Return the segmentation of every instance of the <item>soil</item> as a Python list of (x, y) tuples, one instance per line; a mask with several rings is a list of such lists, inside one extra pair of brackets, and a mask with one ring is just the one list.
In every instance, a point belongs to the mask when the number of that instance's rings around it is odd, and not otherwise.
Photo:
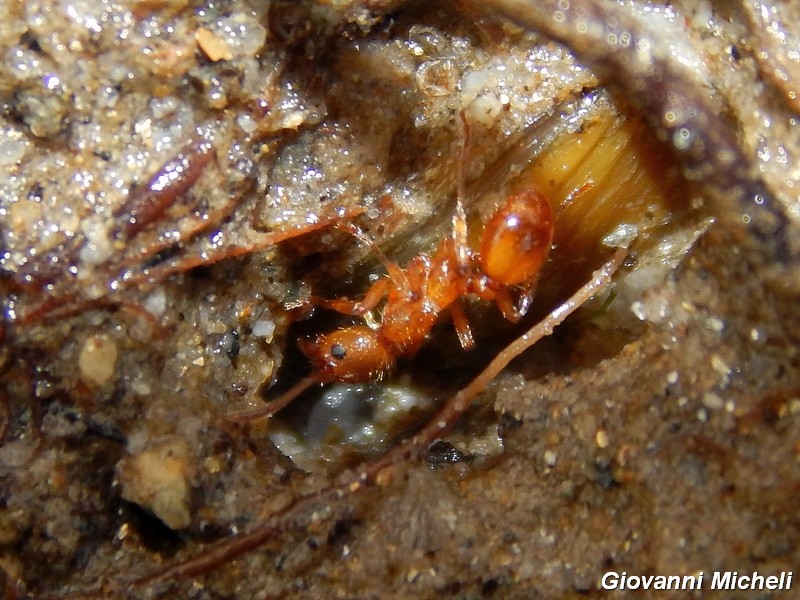
[[(603, 27), (581, 27), (569, 11), (551, 23), (516, 3), (331, 2), (154, 0), (57, 2), (44, 1), (0, 5), (0, 282), (3, 292), (0, 425), (0, 570), (7, 598), (519, 598), (622, 597), (630, 592), (604, 589), (603, 574), (686, 576), (704, 572), (704, 596), (716, 571), (791, 573), (800, 558), (800, 526), (794, 501), (800, 484), (800, 277), (798, 75), (791, 48), (800, 44), (796, 8), (767, 2), (757, 15), (747, 4), (696, 1), (604, 7), (592, 0), (572, 2)], [(284, 418), (234, 424), (230, 413), (259, 406), (307, 368), (295, 341), (331, 324), (332, 317), (312, 310), (312, 295), (360, 297), (364, 277), (382, 272), (375, 248), (334, 225), (355, 222), (394, 261), (429, 250), (448, 232), (463, 172), (471, 220), (482, 214), (487, 188), (501, 187), (546, 151), (531, 141), (553, 115), (566, 115), (553, 133), (579, 136), (591, 123), (575, 104), (593, 94), (662, 145), (678, 206), (642, 207), (636, 243), (613, 288), (521, 357), (493, 381), (455, 428), (422, 457), (393, 464), (371, 483), (319, 493), (396, 444), (481, 367), (514, 330), (492, 309), (472, 312), (480, 349), (464, 356), (447, 320), (432, 332), (428, 347), (389, 378), (363, 388), (305, 398)], [(605, 250), (598, 242), (587, 257), (556, 247), (539, 297), (554, 299), (577, 287)], [(638, 41), (658, 41), (651, 70), (641, 70), (643, 44), (618, 46), (614, 22)], [(619, 60), (586, 40), (597, 30)], [(725, 598), (755, 598), (753, 591), (732, 590)]]

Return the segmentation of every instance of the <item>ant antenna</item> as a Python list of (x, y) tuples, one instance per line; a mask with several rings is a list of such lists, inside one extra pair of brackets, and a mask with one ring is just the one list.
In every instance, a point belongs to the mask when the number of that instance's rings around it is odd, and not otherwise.
[(462, 141), (459, 161), (458, 162), (456, 191), (457, 195), (455, 211), (453, 218), (453, 237), (456, 256), (459, 264), (462, 269), (467, 267), (469, 263), (469, 250), (466, 212), (464, 206), (466, 194), (465, 177), (465, 167), (469, 158), (471, 142), (471, 130), (463, 109), (459, 112), (462, 128)]
[(375, 241), (361, 228), (357, 225), (351, 222), (345, 223), (337, 223), (335, 227), (355, 237), (363, 244), (370, 248), (376, 255), (383, 265), (391, 279), (396, 282), (399, 280), (407, 287), (409, 287), (409, 282), (403, 270), (398, 268), (396, 264), (389, 260), (388, 258)]
[(463, 202), (466, 196), (465, 185), (466, 178), (465, 171), (465, 167), (469, 159), (471, 146), (471, 129), (464, 110), (463, 109), (459, 112), (462, 128), (462, 140), (457, 177), (457, 197), (459, 202)]

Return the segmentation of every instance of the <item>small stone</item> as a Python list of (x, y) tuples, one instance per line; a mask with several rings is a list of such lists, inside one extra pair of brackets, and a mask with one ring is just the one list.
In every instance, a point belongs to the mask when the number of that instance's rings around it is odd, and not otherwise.
[(171, 438), (156, 443), (137, 454), (122, 459), (116, 467), (124, 498), (151, 512), (173, 530), (187, 527), (191, 521), (189, 506), (190, 487), (188, 482), (194, 472), (189, 462), (189, 449), (181, 438)]
[(233, 54), (225, 41), (207, 29), (201, 27), (195, 33), (195, 39), (199, 47), (210, 61), (215, 62), (223, 60), (232, 60)]
[(254, 323), (252, 332), (254, 336), (263, 338), (268, 343), (272, 341), (275, 329), (275, 323), (270, 320), (261, 319)]
[(596, 444), (600, 449), (604, 449), (608, 447), (609, 443), (609, 439), (608, 435), (606, 431), (601, 429), (597, 431), (595, 438)]
[(708, 392), (704, 394), (702, 399), (703, 405), (708, 408), (714, 410), (718, 410), (724, 406), (724, 402), (722, 398), (718, 395), (712, 392)]
[(78, 363), (81, 379), (85, 382), (100, 387), (110, 380), (114, 373), (118, 352), (115, 342), (106, 336), (101, 334), (90, 337), (85, 341), (79, 357)]

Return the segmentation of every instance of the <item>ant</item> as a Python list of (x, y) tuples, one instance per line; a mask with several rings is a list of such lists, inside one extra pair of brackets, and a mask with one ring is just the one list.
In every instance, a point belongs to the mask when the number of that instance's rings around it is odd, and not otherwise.
[[(539, 274), (549, 253), (554, 233), (554, 214), (549, 199), (537, 189), (530, 187), (508, 196), (485, 223), (477, 250), (470, 246), (464, 202), (464, 166), (468, 161), (471, 130), (463, 110), (460, 115), (463, 134), (457, 180), (457, 198), (451, 236), (444, 239), (430, 256), (423, 254), (414, 257), (404, 269), (389, 261), (375, 244), (354, 227), (348, 229), (373, 247), (385, 266), (388, 276), (378, 280), (369, 288), (361, 301), (315, 299), (315, 303), (344, 314), (364, 317), (385, 299), (380, 323), (375, 326), (355, 325), (317, 336), (312, 340), (302, 340), (299, 345), (314, 369), (313, 379), (323, 383), (334, 382), (359, 383), (381, 379), (395, 364), (397, 359), (415, 355), (443, 311), (449, 311), (461, 345), (465, 350), (474, 347), (474, 340), (460, 299), (471, 294), (485, 301), (494, 301), (507, 321), (518, 322), (528, 311)], [(510, 291), (512, 287), (519, 287), (521, 292), (516, 306)]]
[[(354, 325), (301, 341), (299, 347), (313, 365), (315, 380), (324, 383), (335, 381), (358, 383), (380, 379), (393, 367), (397, 359), (413, 355), (423, 343), (442, 312), (449, 310), (462, 347), (467, 350), (474, 346), (474, 340), (460, 301), (465, 295), (474, 295), (483, 300), (495, 302), (506, 319), (517, 323), (528, 310), (539, 273), (548, 255), (553, 238), (554, 218), (549, 200), (537, 189), (530, 188), (508, 197), (484, 225), (478, 252), (469, 246), (464, 209), (459, 199), (453, 222), (453, 235), (443, 240), (431, 255), (419, 254), (403, 269), (383, 257), (388, 276), (375, 282), (360, 301), (315, 299), (316, 304), (353, 316), (364, 316), (385, 300), (380, 323), (375, 326)], [(517, 286), (521, 289), (520, 299), (515, 306), (510, 289)]]
[[(413, 355), (423, 343), (443, 311), (449, 310), (462, 348), (471, 349), (475, 343), (459, 299), (470, 294), (484, 300), (496, 302), (505, 319), (518, 322), (528, 310), (538, 274), (548, 255), (553, 238), (553, 211), (547, 198), (538, 190), (531, 188), (510, 196), (495, 212), (484, 226), (478, 252), (469, 246), (463, 206), (458, 202), (451, 236), (443, 240), (431, 255), (419, 254), (404, 269), (384, 259), (388, 276), (375, 282), (360, 301), (316, 299), (316, 303), (344, 314), (363, 316), (373, 310), (385, 298), (381, 321), (375, 326), (355, 325), (300, 341), (300, 348), (312, 364), (317, 380), (324, 383), (335, 381), (358, 383), (379, 379), (393, 367), (397, 359)], [(522, 290), (518, 303), (514, 305), (510, 289), (518, 285)]]

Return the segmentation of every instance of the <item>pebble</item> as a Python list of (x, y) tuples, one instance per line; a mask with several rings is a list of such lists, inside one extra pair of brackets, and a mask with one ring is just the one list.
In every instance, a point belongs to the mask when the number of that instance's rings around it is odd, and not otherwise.
[(81, 380), (99, 387), (103, 385), (110, 380), (114, 373), (118, 355), (117, 347), (114, 341), (101, 333), (90, 337), (85, 341), (79, 356), (78, 364)]
[(189, 460), (189, 449), (181, 438), (167, 438), (150, 446), (139, 453), (122, 459), (117, 467), (117, 472), (122, 488), (122, 496), (127, 500), (133, 502), (152, 513), (173, 530), (187, 527), (191, 521), (189, 506), (190, 488), (189, 481), (193, 473)]

